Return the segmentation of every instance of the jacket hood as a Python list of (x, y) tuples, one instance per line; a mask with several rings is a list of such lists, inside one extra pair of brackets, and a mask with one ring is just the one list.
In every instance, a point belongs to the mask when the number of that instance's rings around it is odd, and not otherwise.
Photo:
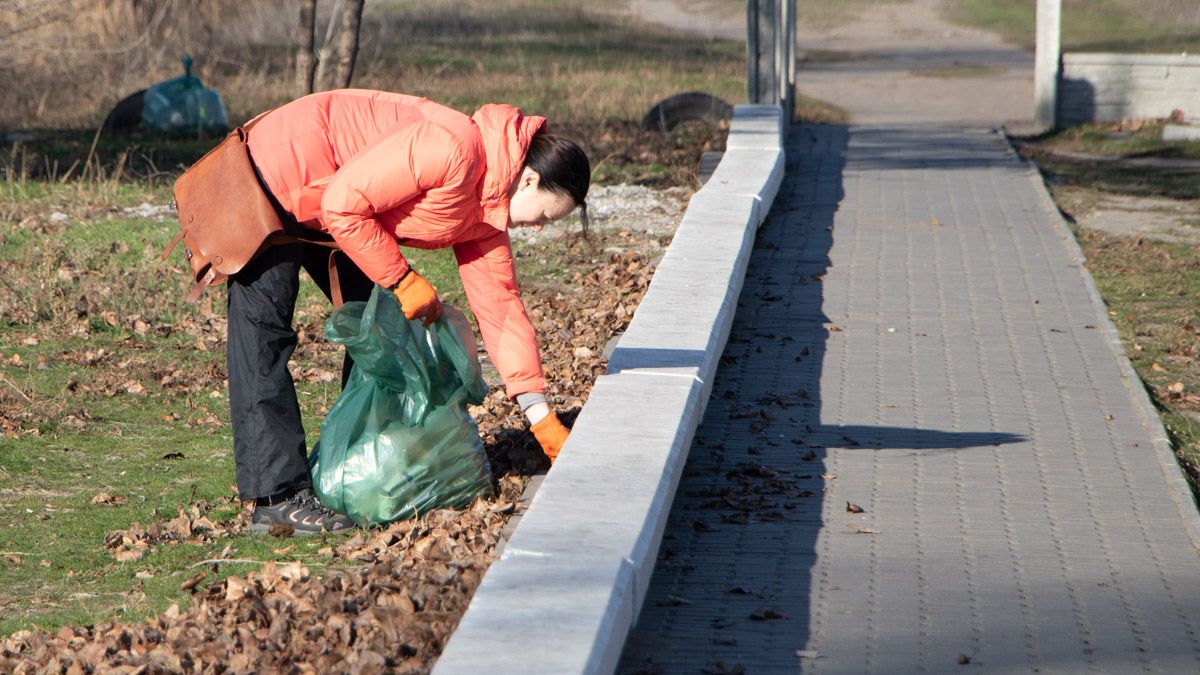
[(547, 120), (538, 116), (525, 116), (518, 108), (505, 104), (488, 104), (476, 111), (472, 118), (480, 131), (485, 152), (487, 166), (481, 197), (485, 222), (500, 230), (505, 230), (508, 224), (509, 206), (507, 191), (524, 165), (529, 146), (533, 136), (545, 126)]

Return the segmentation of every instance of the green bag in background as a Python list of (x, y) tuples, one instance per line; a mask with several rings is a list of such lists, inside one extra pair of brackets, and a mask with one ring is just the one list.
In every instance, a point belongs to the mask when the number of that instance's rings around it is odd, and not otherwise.
[(326, 325), (326, 340), (344, 345), (355, 362), (348, 383), (321, 425), (321, 437), (308, 458), (315, 492), (324, 505), (351, 517), (359, 525), (380, 524), (418, 516), (434, 509), (464, 507), (477, 498), (494, 494), (491, 473), (477, 426), (466, 410), (467, 403), (481, 404), (487, 392), (476, 354), (475, 337), (464, 314), (444, 303), (443, 317), (426, 330), (419, 320), (406, 320), (393, 293), (377, 285), (368, 302), (349, 302), (333, 313)]
[(215, 91), (204, 87), (199, 79), (191, 75), (192, 58), (186, 55), (182, 59), (185, 71), (183, 76), (158, 83), (146, 89), (143, 100), (142, 123), (147, 129), (160, 133), (177, 136), (203, 134), (221, 136), (228, 132), (228, 120), (220, 95)]

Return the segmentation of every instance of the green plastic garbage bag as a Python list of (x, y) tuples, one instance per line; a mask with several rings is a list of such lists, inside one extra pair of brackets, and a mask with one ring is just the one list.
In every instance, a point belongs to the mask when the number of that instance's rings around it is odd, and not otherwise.
[(476, 355), (474, 335), (464, 315), (447, 304), (442, 317), (428, 329), (405, 318), (393, 293), (377, 285), (368, 301), (345, 303), (326, 323), (326, 339), (343, 344), (355, 362), (348, 383), (321, 425), (321, 437), (308, 458), (315, 492), (324, 505), (348, 515), (360, 525), (379, 524), (414, 517), (434, 509), (464, 507), (477, 498), (493, 495), (491, 474), (477, 426), (466, 410), (466, 403), (481, 403), (487, 392)]
[(219, 136), (228, 132), (228, 120), (220, 95), (215, 91), (204, 87), (199, 79), (191, 75), (192, 58), (185, 55), (182, 60), (186, 72), (183, 76), (155, 84), (146, 90), (143, 98), (142, 121), (146, 128), (160, 133), (177, 136), (203, 134)]

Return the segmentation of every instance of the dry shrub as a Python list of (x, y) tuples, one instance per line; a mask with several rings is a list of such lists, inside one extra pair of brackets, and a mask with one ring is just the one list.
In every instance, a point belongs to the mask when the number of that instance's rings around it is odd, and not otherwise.
[[(730, 98), (741, 94), (744, 74), (741, 51), (628, 22), (614, 5), (599, 7), (576, 0), (508, 0), (504, 2), (428, 0), (417, 3), (367, 3), (353, 86), (423, 95), (468, 113), (485, 102), (504, 101), (555, 119), (637, 119), (662, 97), (687, 89), (700, 89)], [(0, 80), (14, 85), (0, 88), (0, 127), (95, 127), (118, 100), (144, 86), (181, 73), (178, 59), (185, 51), (194, 55), (196, 75), (223, 95), (231, 122), (237, 123), (296, 96), (294, 58), (298, 5), (282, 0), (255, 2), (164, 0), (0, 0)], [(330, 42), (328, 22), (334, 0), (318, 2), (317, 46)]]
[(57, 126), (99, 122), (113, 103), (151, 83), (181, 74), (180, 56), (188, 52), (196, 58), (194, 73), (203, 79), (230, 65), (226, 55), (269, 44), (287, 44), (294, 27), (293, 12), (283, 11), (290, 5), (283, 0), (264, 0), (251, 3), (232, 0), (15, 0), (0, 3), (0, 83), (0, 126)]

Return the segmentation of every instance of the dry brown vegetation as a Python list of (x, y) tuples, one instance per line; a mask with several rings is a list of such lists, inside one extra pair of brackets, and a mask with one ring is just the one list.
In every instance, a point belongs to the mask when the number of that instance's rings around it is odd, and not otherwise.
[[(428, 669), (477, 582), (524, 479), (546, 462), (517, 412), (498, 388), (474, 409), (500, 489), (499, 497), (464, 512), (439, 512), (352, 540), (317, 542), (238, 536), (244, 514), (229, 494), (232, 471), (224, 390), (222, 295), (213, 292), (198, 308), (181, 304), (179, 259), (165, 265), (157, 257), (175, 226), (125, 206), (166, 203), (173, 178), (212, 144), (212, 139), (155, 139), (139, 133), (95, 133), (109, 108), (126, 94), (179, 73), (178, 57), (186, 50), (195, 58), (195, 74), (222, 93), (233, 123), (294, 97), (293, 3), (180, 0), (0, 0), (0, 132), (23, 131), (0, 154), (0, 359), (0, 551), (0, 633), (11, 634), (0, 648), (0, 670), (214, 669), (239, 660), (266, 668), (304, 662), (321, 671)], [(614, 14), (593, 14), (575, 0), (375, 2), (367, 4), (355, 85), (421, 94), (468, 112), (484, 102), (507, 101), (549, 117), (558, 130), (582, 141), (594, 161), (595, 181), (692, 186), (701, 151), (720, 144), (722, 130), (695, 129), (670, 137), (637, 129), (637, 120), (657, 99), (694, 88), (739, 100), (743, 67), (741, 45), (692, 39), (629, 24)], [(554, 407), (564, 413), (581, 406), (603, 365), (602, 348), (629, 320), (653, 271), (647, 260), (670, 239), (603, 231), (592, 238), (518, 249), (526, 301), (540, 338)], [(327, 307), (315, 294), (302, 295), (296, 318), (300, 341), (293, 366), (310, 432), (336, 398), (340, 349), (320, 341)], [(439, 289), (453, 293), (452, 270), (430, 258), (417, 261)], [(598, 253), (614, 246), (630, 252), (614, 256)]]
[[(140, 569), (134, 585), (120, 594), (122, 604), (146, 604), (147, 584), (167, 582), (191, 598), (143, 622), (112, 621), (50, 630), (20, 630), (0, 642), (0, 672), (163, 672), (218, 672), (248, 669), (296, 672), (426, 672), (442, 648), (493, 556), (495, 547), (528, 475), (545, 467), (547, 461), (499, 386), (482, 405), (473, 407), (498, 486), (497, 495), (462, 511), (436, 510), (419, 519), (314, 544), (319, 550), (291, 538), (258, 541), (268, 549), (241, 561), (253, 548), (243, 535), (248, 513), (229, 495), (191, 503), (145, 524), (127, 523), (98, 540), (75, 543), (110, 555), (118, 568), (130, 564)], [(554, 286), (534, 286), (527, 295), (527, 305), (544, 350), (551, 400), (569, 423), (604, 367), (603, 349), (608, 339), (625, 328), (646, 289), (653, 269), (642, 254), (629, 252), (594, 261), (592, 245), (576, 239), (560, 254), (592, 262), (572, 277), (568, 293)], [(221, 388), (221, 369), (207, 376), (178, 372), (170, 363), (171, 356), (149, 354), (160, 319), (137, 333), (150, 339), (137, 365), (117, 364), (118, 354), (88, 354), (94, 374), (64, 394), (70, 411), (94, 409), (88, 398), (127, 397), (166, 411), (165, 398), (184, 396), (189, 387)], [(319, 380), (335, 379), (340, 357), (336, 347), (318, 342), (303, 326), (302, 344), (309, 357), (300, 379), (314, 366)], [(220, 341), (220, 315), (209, 315), (206, 320), (176, 327), (185, 340)], [(163, 556), (188, 551), (222, 550), (203, 562), (174, 571), (152, 563)], [(126, 491), (94, 493), (87, 509), (109, 513), (130, 506)], [(12, 584), (0, 592), (0, 605), (16, 611), (30, 600), (6, 595), (21, 592)], [(121, 382), (133, 371), (148, 371), (157, 380), (134, 388)], [(37, 423), (14, 414), (11, 436), (22, 436)], [(261, 563), (256, 572), (231, 576), (230, 565)], [(4, 564), (37, 570), (31, 561), (0, 557)], [(108, 310), (119, 325), (130, 319), (123, 310)], [(215, 416), (197, 425), (221, 425)], [(88, 414), (79, 431), (95, 423)], [(164, 428), (185, 423), (182, 418), (167, 422)], [(11, 418), (0, 405), (0, 420)], [(309, 573), (315, 562), (324, 573)], [(108, 376), (107, 391), (97, 389)], [(62, 417), (68, 408), (49, 413)]]
[[(736, 99), (741, 95), (741, 46), (700, 42), (630, 24), (611, 11), (599, 15), (577, 0), (503, 2), (432, 0), (428, 2), (369, 2), (363, 19), (361, 45), (352, 86), (418, 93), (463, 110), (490, 101), (509, 101), (544, 114), (575, 119), (638, 118), (657, 100), (680, 89), (664, 89), (666, 81)], [(279, 0), (257, 2), (161, 0), (13, 0), (0, 3), (0, 106), (0, 128), (95, 127), (116, 102), (132, 92), (181, 73), (179, 57), (188, 52), (195, 58), (194, 74), (223, 94), (232, 121), (237, 122), (296, 96), (294, 73), (298, 6)], [(331, 1), (318, 4), (317, 44), (325, 42)]]
[(203, 80), (242, 72), (244, 77), (257, 67), (239, 57), (267, 44), (286, 44), (293, 31), (290, 22), (279, 20), (286, 15), (284, 0), (191, 2), (176, 0), (13, 0), (0, 3), (0, 89), (0, 127), (39, 126), (72, 126), (97, 123), (117, 100), (154, 82), (181, 74), (180, 56), (187, 52), (197, 58), (196, 72)]

